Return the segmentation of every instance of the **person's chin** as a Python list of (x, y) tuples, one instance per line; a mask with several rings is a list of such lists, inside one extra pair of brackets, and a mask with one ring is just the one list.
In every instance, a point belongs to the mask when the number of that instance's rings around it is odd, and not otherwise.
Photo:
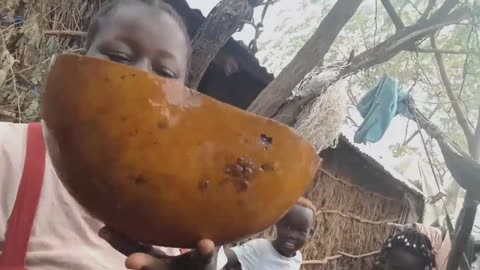
[(285, 247), (284, 245), (280, 251), (281, 255), (282, 255), (286, 257), (291, 257), (295, 255), (296, 254), (296, 250), (295, 247)]

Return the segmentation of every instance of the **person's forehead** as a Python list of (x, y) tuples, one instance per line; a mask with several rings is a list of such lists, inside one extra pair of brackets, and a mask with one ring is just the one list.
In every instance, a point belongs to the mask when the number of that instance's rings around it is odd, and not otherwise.
[(158, 19), (162, 18), (163, 19), (167, 18), (173, 20), (172, 15), (165, 10), (159, 7), (151, 6), (140, 2), (125, 2), (120, 4), (113, 9), (110, 13), (110, 18), (117, 20), (127, 19), (136, 19), (141, 18), (145, 20), (148, 19)]
[(313, 216), (313, 211), (309, 208), (299, 205), (295, 205), (289, 212), (290, 215), (297, 217), (305, 217), (309, 218)]
[(119, 6), (103, 19), (102, 23), (99, 27), (99, 32), (108, 35), (119, 35), (124, 34), (133, 37), (136, 35), (143, 35), (139, 41), (149, 42), (148, 44), (168, 46), (169, 45), (177, 50), (182, 48), (188, 50), (187, 46), (188, 42), (186, 37), (180, 25), (172, 15), (162, 9), (155, 7), (150, 7), (144, 4), (130, 4), (126, 3)]
[(304, 226), (309, 226), (313, 219), (313, 214), (311, 209), (302, 206), (296, 205), (285, 215), (286, 216), (282, 219), (283, 223), (294, 224), (296, 224)]

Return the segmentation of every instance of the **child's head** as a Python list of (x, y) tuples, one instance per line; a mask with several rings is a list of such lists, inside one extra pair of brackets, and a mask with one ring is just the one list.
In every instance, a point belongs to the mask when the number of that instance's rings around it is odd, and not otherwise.
[(433, 249), (430, 241), (427, 236), (413, 229), (408, 229), (391, 237), (386, 241), (376, 262), (376, 269), (387, 270), (426, 270), (433, 269), (434, 265), (434, 258)]
[(92, 21), (88, 31), (86, 43), (87, 55), (117, 62), (133, 66), (139, 69), (165, 77), (176, 79), (184, 82), (187, 74), (191, 53), (190, 41), (183, 21), (173, 8), (160, 0), (114, 0), (101, 8)]
[(295, 206), (276, 224), (277, 234), (277, 238), (274, 242), (275, 249), (282, 255), (288, 257), (295, 256), (296, 252), (301, 249), (310, 235), (313, 226), (316, 209), (314, 205), (308, 200), (302, 197), (297, 202)]

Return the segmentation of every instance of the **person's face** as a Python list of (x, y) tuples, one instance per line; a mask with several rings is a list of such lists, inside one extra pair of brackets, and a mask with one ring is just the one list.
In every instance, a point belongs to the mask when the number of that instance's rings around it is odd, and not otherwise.
[(160, 76), (179, 80), (184, 82), (187, 74), (187, 69), (189, 54), (188, 41), (177, 21), (168, 13), (159, 9), (151, 8), (146, 5), (137, 5), (123, 4), (111, 13), (100, 19), (97, 31), (87, 52), (87, 55), (112, 61), (132, 66), (147, 72), (154, 73)]
[(425, 268), (420, 258), (401, 248), (392, 248), (389, 252), (389, 254), (382, 269), (385, 270), (424, 270)]
[(277, 238), (274, 242), (274, 245), (278, 252), (284, 256), (289, 257), (295, 256), (296, 251), (302, 248), (309, 236), (309, 234), (313, 224), (313, 211), (310, 209), (296, 205), (276, 224), (277, 232)]

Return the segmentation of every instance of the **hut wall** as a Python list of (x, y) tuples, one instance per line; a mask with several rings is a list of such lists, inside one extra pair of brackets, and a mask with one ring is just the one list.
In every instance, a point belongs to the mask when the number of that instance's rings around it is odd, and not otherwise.
[[(416, 221), (415, 209), (412, 209), (412, 202), (406, 199), (405, 193), (394, 184), (396, 180), (385, 174), (379, 173), (379, 169), (370, 167), (362, 157), (348, 149), (340, 147), (334, 150), (330, 149), (321, 153), (324, 160), (323, 164), (306, 195), (316, 206), (318, 210), (314, 232), (302, 251), (304, 259), (303, 269), (312, 270), (336, 270), (340, 269), (357, 270), (367, 270), (371, 269), (376, 253), (384, 242), (393, 232), (392, 227), (386, 226), (386, 222), (394, 222), (403, 223)], [(272, 239), (275, 233), (273, 227), (266, 231), (249, 239), (260, 237)]]
[[(351, 258), (347, 256), (335, 257), (344, 253), (355, 255), (369, 254), (379, 249), (388, 236), (392, 233), (391, 227), (386, 227), (385, 222), (401, 222), (409, 207), (402, 197), (392, 198), (363, 188), (357, 183), (365, 181), (374, 181), (378, 183), (382, 179), (373, 179), (372, 173), (368, 174), (353, 170), (345, 160), (352, 159), (352, 157), (340, 152), (331, 151), (327, 156), (307, 196), (316, 206), (318, 210), (314, 234), (303, 250), (304, 260), (313, 262), (304, 266), (305, 269), (332, 270), (344, 267), (350, 270), (370, 269), (374, 260), (374, 255), (367, 256), (360, 258)], [(358, 160), (357, 167), (363, 163)], [(332, 260), (326, 260), (330, 256)]]
[(332, 270), (337, 269), (347, 269), (352, 270), (371, 269), (376, 254), (385, 240), (393, 233), (392, 227), (386, 226), (386, 222), (394, 222), (403, 223), (416, 221), (416, 210), (412, 208), (411, 195), (398, 185), (398, 181), (376, 164), (369, 164), (361, 155), (344, 145), (340, 145), (335, 149), (329, 149), (322, 152), (323, 164), (306, 196), (317, 206), (318, 210), (314, 234), (303, 250), (305, 262), (304, 269)]

